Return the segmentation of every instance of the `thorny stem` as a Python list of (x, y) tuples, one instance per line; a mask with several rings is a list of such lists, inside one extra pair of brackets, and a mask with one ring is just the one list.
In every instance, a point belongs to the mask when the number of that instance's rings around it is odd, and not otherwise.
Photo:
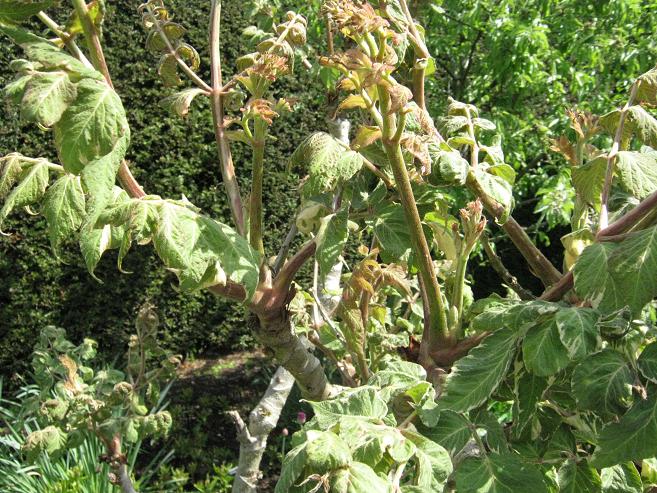
[(604, 184), (601, 196), (601, 205), (599, 221), (599, 229), (601, 230), (606, 228), (608, 224), (608, 203), (613, 177), (615, 160), (620, 149), (624, 126), (628, 111), (633, 103), (637, 93), (639, 85), (638, 80), (632, 85), (628, 99), (620, 113), (618, 127), (617, 127), (612, 146), (607, 156), (607, 165)]
[(379, 89), (379, 98), (383, 117), (382, 138), (388, 159), (391, 165), (406, 218), (409, 224), (409, 230), (413, 249), (417, 257), (420, 272), (428, 300), (431, 317), (431, 331), (423, 337), (432, 348), (438, 343), (448, 340), (448, 324), (440, 287), (438, 283), (429, 247), (425, 236), (406, 167), (399, 140), (394, 140), (393, 136), (397, 134), (395, 114), (389, 114), (389, 95), (386, 87), (381, 85)]
[(208, 94), (212, 93), (212, 88), (192, 70), (189, 66), (179, 55), (166, 34), (162, 29), (150, 6), (147, 7), (153, 23), (161, 39), (164, 43), (170, 55), (173, 56), (183, 72), (200, 88)]
[(212, 108), (215, 136), (219, 154), (222, 178), (229, 200), (229, 204), (236, 229), (240, 235), (245, 236), (244, 215), (239, 187), (235, 173), (229, 142), (225, 134), (224, 119), (224, 93), (222, 85), (220, 50), (220, 36), (221, 0), (214, 0), (211, 7), (210, 42), (212, 98)]
[(60, 38), (70, 52), (74, 56), (90, 69), (94, 67), (77, 45), (71, 36), (67, 33), (61, 30), (58, 24), (44, 12), (42, 11), (38, 13), (38, 18), (54, 33)]
[(253, 248), (254, 248), (264, 255), (263, 234), (263, 186), (264, 164), (264, 151), (267, 128), (266, 122), (259, 118), (254, 120), (254, 131), (252, 149), (253, 149), (252, 164), (252, 183), (250, 197), (249, 216), (250, 242)]

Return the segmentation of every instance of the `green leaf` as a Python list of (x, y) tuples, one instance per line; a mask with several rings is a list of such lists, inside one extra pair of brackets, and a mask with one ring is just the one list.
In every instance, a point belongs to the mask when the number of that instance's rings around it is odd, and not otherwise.
[(61, 120), (55, 125), (55, 141), (61, 161), (67, 171), (77, 174), (87, 165), (96, 160), (111, 153), (118, 153), (115, 149), (117, 144), (120, 140), (129, 138), (129, 129), (122, 103), (115, 91), (103, 82), (88, 79), (84, 79), (77, 86), (77, 97), (74, 103), (69, 106), (62, 116)]
[(75, 100), (77, 94), (76, 87), (70, 80), (68, 74), (62, 70), (56, 72), (36, 73), (30, 78), (25, 87), (25, 91), (21, 103), (21, 116), (28, 121), (34, 121), (45, 127), (50, 127), (56, 123), (70, 104)]
[(433, 153), (430, 149), (430, 154), (432, 161), (432, 183), (439, 184), (446, 183), (463, 185), (466, 180), (469, 168), (469, 163), (461, 155), (458, 151), (449, 151), (439, 150)]
[(568, 307), (557, 312), (555, 319), (559, 334), (560, 340), (567, 349), (570, 359), (575, 361), (583, 358), (589, 354), (595, 351), (599, 344), (599, 333), (596, 325), (599, 315), (595, 310), (587, 308)]
[(627, 305), (624, 298), (627, 293), (620, 290), (610, 272), (610, 258), (616, 249), (618, 245), (606, 242), (607, 243), (595, 243), (585, 248), (573, 268), (575, 292), (583, 299), (590, 302), (593, 308), (597, 308), (605, 314)]
[(441, 410), (437, 423), (433, 426), (419, 429), (423, 435), (446, 448), (452, 457), (459, 453), (471, 438), (471, 425), (467, 418), (460, 414), (447, 410)]
[(85, 197), (81, 182), (80, 177), (72, 174), (65, 174), (54, 182), (45, 195), (43, 210), (44, 215), (48, 223), (48, 232), (52, 248), (56, 256), (59, 256), (59, 248), (61, 244), (71, 239), (81, 226), (85, 217)]
[(574, 460), (568, 460), (558, 469), (558, 483), (560, 493), (599, 493), (602, 485), (601, 479), (596, 469), (586, 461), (575, 462)]
[(609, 349), (604, 349), (581, 362), (575, 369), (572, 378), (572, 391), (580, 408), (585, 410), (600, 411), (614, 415), (623, 411), (632, 399), (632, 387), (635, 377), (628, 362), (619, 352)]
[(317, 247), (315, 256), (319, 265), (320, 274), (324, 276), (331, 270), (338, 260), (343, 251), (348, 239), (348, 205), (343, 209), (336, 213), (325, 216), (320, 220), (320, 226), (316, 236), (316, 241)]
[(502, 205), (505, 209), (505, 217), (498, 218), (499, 223), (504, 223), (508, 215), (511, 211), (513, 203), (512, 187), (508, 181), (501, 177), (497, 176), (479, 168), (474, 170), (474, 175), (477, 181), (485, 193)]
[(99, 81), (104, 81), (102, 74), (94, 69), (88, 67), (77, 59), (70, 55), (60, 48), (47, 40), (18, 27), (5, 25), (0, 24), (0, 31), (11, 38), (16, 43), (20, 45), (29, 60), (40, 63), (44, 67), (50, 69), (61, 69), (74, 76), (95, 79)]
[(452, 472), (453, 466), (448, 452), (442, 446), (418, 433), (407, 430), (402, 430), (402, 434), (416, 446), (415, 459), (416, 464), (415, 475), (415, 485), (426, 488), (430, 491), (442, 491), (448, 479)]
[(644, 488), (640, 477), (635, 465), (631, 462), (620, 464), (607, 468), (601, 469), (602, 493), (642, 493)]
[(259, 254), (249, 245), (247, 241), (228, 226), (197, 213), (189, 208), (170, 201), (160, 201), (156, 204), (158, 221), (153, 240), (154, 246), (158, 254), (168, 268), (173, 270), (178, 275), (181, 288), (185, 290), (195, 290), (212, 285), (225, 283), (226, 279), (244, 285), (249, 299), (253, 295), (258, 282), (260, 262)]
[(560, 336), (555, 319), (551, 319), (544, 322), (528, 331), (524, 339), (522, 347), (523, 359), (525, 365), (530, 372), (538, 376), (549, 376), (558, 372), (567, 366), (570, 362), (568, 351), (562, 342)]
[(657, 152), (650, 152), (621, 151), (617, 153), (616, 164), (617, 172), (621, 186), (628, 192), (639, 199), (644, 199), (657, 189)]
[(47, 162), (36, 162), (30, 167), (23, 170), (18, 180), (18, 184), (13, 188), (12, 192), (8, 195), (0, 212), (0, 229), (4, 220), (13, 209), (16, 208), (31, 205), (41, 200), (44, 195), (49, 182), (49, 172)]
[[(331, 475), (330, 480), (330, 489), (331, 493), (368, 493), (377, 492), (386, 493), (390, 492), (390, 483), (378, 476), (370, 466), (359, 462), (354, 462), (348, 468), (340, 469)], [(281, 489), (280, 492), (287, 491)], [(277, 492), (279, 491), (277, 486)]]
[(630, 306), (635, 316), (639, 314), (645, 305), (651, 301), (657, 294), (657, 277), (655, 273), (657, 269), (657, 227), (652, 227), (647, 229), (633, 233), (621, 243), (616, 244), (616, 249), (609, 261), (614, 287), (621, 296), (621, 303), (616, 305), (612, 308), (621, 308), (626, 305)]
[(547, 488), (539, 470), (533, 466), (522, 462), (517, 456), (509, 454), (497, 454), (493, 453), (481, 458), (468, 457), (456, 468), (456, 492), (461, 493), (547, 493)]
[(465, 412), (484, 403), (497, 387), (504, 377), (515, 352), (515, 346), (518, 335), (511, 329), (505, 328), (495, 332), (486, 338), (464, 358), (458, 360), (445, 383), (443, 393), (438, 402), (440, 409), (446, 409), (458, 412)]
[(645, 347), (638, 358), (637, 363), (638, 368), (644, 377), (654, 383), (657, 383), (657, 342), (652, 342)]
[(421, 365), (403, 360), (391, 360), (386, 363), (384, 367), (373, 375), (367, 384), (380, 387), (392, 386), (407, 387), (426, 380), (426, 371)]
[(516, 378), (514, 391), (516, 398), (514, 402), (513, 412), (514, 416), (514, 425), (513, 432), (516, 437), (520, 437), (529, 424), (530, 425), (536, 415), (536, 411), (538, 404), (543, 398), (543, 394), (548, 387), (548, 383), (546, 379), (529, 372), (523, 372), (520, 376)]
[(24, 164), (29, 164), (25, 157), (17, 153), (12, 153), (0, 158), (0, 199), (3, 199), (10, 191), (20, 177)]
[(487, 169), (488, 172), (493, 174), (502, 178), (506, 181), (511, 185), (515, 184), (516, 174), (514, 169), (509, 165), (504, 163), (500, 163), (492, 166)]
[(41, 11), (51, 7), (55, 2), (52, 0), (33, 2), (25, 0), (2, 0), (0, 3), (0, 22), (11, 23), (18, 23), (28, 19), (30, 17), (37, 14)]
[(282, 463), (280, 476), (275, 488), (275, 493), (288, 493), (304, 470), (307, 458), (306, 447), (306, 442), (292, 449), (285, 457)]
[[(497, 330), (506, 327), (512, 328), (518, 333), (523, 334), (529, 329), (548, 319), (553, 318), (555, 313), (562, 308), (559, 304), (535, 300), (533, 301), (522, 302), (505, 300), (500, 301), (493, 299), (487, 301), (485, 308), (482, 312), (473, 318), (471, 326), (474, 330), (481, 331), (486, 331)], [(487, 300), (480, 300), (483, 302)]]
[[(653, 147), (657, 147), (657, 120), (642, 107), (639, 105), (635, 105), (628, 108), (623, 129), (622, 142), (627, 142), (635, 134), (643, 144)], [(614, 137), (619, 124), (621, 111), (617, 109), (606, 114), (600, 118), (600, 125), (608, 132), (610, 136)]]
[(598, 444), (592, 458), (592, 463), (596, 468), (610, 467), (620, 463), (655, 457), (657, 453), (657, 441), (651, 438), (657, 436), (657, 394), (651, 392), (646, 400), (638, 399), (632, 408), (616, 422), (609, 423), (602, 430), (599, 436)]
[(306, 456), (306, 464), (308, 472), (312, 474), (323, 474), (339, 468), (346, 467), (351, 463), (351, 453), (347, 445), (339, 436), (332, 432), (328, 431), (323, 431), (309, 430), (307, 433)]
[(387, 415), (388, 409), (384, 400), (380, 397), (378, 389), (371, 387), (361, 387), (351, 391), (345, 391), (336, 398), (319, 402), (310, 402), (315, 414), (315, 418), (320, 429), (328, 429), (346, 418), (367, 421), (379, 421)]
[(339, 185), (350, 178), (362, 168), (363, 158), (358, 153), (348, 150), (335, 138), (325, 132), (317, 132), (308, 137), (299, 145), (290, 158), (290, 165), (300, 167), (307, 171), (309, 176), (302, 188), (302, 195), (308, 198), (326, 192), (334, 190)]
[(584, 164), (576, 167), (572, 169), (572, 179), (573, 185), (579, 196), (587, 203), (599, 211), (601, 203), (601, 195), (605, 177), (607, 165), (607, 160), (605, 156), (599, 156)]
[(67, 436), (65, 432), (56, 426), (48, 426), (40, 430), (35, 431), (29, 434), (21, 449), (26, 453), (28, 461), (34, 463), (41, 453), (44, 452), (49, 455), (55, 456), (65, 450)]
[(387, 260), (394, 261), (405, 258), (410, 253), (410, 234), (408, 224), (402, 205), (392, 203), (385, 206), (377, 211), (376, 220), (374, 224), (374, 233), (380, 245)]
[(167, 108), (169, 108), (182, 118), (184, 118), (188, 115), (191, 104), (196, 96), (206, 93), (204, 90), (199, 88), (189, 88), (174, 94), (162, 100), (161, 105)]
[(637, 92), (637, 100), (653, 105), (657, 104), (657, 69), (653, 68), (640, 76), (637, 80), (639, 84)]

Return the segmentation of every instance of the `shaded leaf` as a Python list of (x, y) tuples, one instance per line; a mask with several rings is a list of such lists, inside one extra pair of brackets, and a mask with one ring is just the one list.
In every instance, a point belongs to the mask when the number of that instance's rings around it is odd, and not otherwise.
[(507, 454), (497, 454), (493, 453), (481, 458), (469, 457), (462, 462), (456, 470), (456, 490), (460, 493), (526, 493), (530, 491), (534, 493), (547, 493), (546, 485), (539, 470), (532, 465), (523, 463), (518, 456)]
[(568, 460), (558, 469), (558, 483), (560, 493), (596, 493), (600, 492), (602, 484), (600, 476), (597, 470), (586, 461), (576, 462), (572, 460)]
[(560, 340), (567, 349), (570, 360), (578, 360), (595, 351), (599, 343), (599, 335), (596, 323), (598, 319), (597, 311), (586, 308), (568, 307), (557, 312), (555, 319), (559, 334)]
[(538, 376), (549, 376), (558, 372), (567, 366), (570, 362), (567, 349), (561, 341), (556, 321), (553, 319), (544, 322), (528, 331), (522, 344), (523, 360), (528, 370), (532, 373)]

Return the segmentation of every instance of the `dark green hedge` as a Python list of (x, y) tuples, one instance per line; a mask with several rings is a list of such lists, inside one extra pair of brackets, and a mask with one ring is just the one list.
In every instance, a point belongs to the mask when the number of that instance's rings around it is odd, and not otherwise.
[[(123, 268), (134, 273), (127, 275), (117, 272), (113, 251), (106, 255), (96, 273), (104, 282), (99, 284), (86, 273), (77, 248), (73, 246), (67, 251), (66, 264), (56, 262), (49, 248), (42, 218), (17, 213), (3, 228), (13, 235), (0, 240), (0, 366), (3, 375), (9, 375), (24, 370), (36, 335), (45, 324), (55, 324), (66, 328), (75, 339), (84, 336), (96, 337), (109, 356), (121, 351), (139, 305), (149, 299), (160, 311), (165, 340), (173, 348), (184, 353), (222, 353), (253, 344), (244, 327), (242, 311), (206, 293), (192, 295), (176, 292), (176, 279), (164, 270), (150, 247), (138, 247), (128, 255)], [(145, 35), (135, 8), (111, 1), (104, 32), (106, 53), (115, 84), (127, 110), (132, 130), (132, 144), (128, 156), (133, 171), (147, 192), (175, 198), (183, 194), (203, 209), (227, 221), (229, 217), (220, 177), (208, 104), (196, 102), (186, 121), (171, 116), (158, 102), (172, 91), (163, 87), (156, 73), (157, 58), (144, 49)], [(325, 127), (322, 88), (312, 82), (305, 71), (300, 71), (295, 78), (288, 77), (279, 87), (280, 93), (300, 98), (296, 112), (278, 121), (273, 132), (278, 141), (270, 146), (265, 187), (265, 212), (268, 222), (266, 239), (271, 252), (275, 249), (286, 232), (290, 214), (296, 207), (295, 190), (299, 178), (285, 173), (286, 158), (305, 134)], [(13, 151), (55, 159), (49, 133), (18, 122), (16, 108), (5, 107), (0, 119), (0, 155)], [(170, 1), (169, 5), (178, 21), (189, 29), (186, 39), (198, 49), (204, 61), (208, 60), (206, 35), (209, 3)], [(224, 2), (222, 51), (227, 68), (244, 50), (241, 30), (249, 23), (238, 2)], [(13, 77), (6, 65), (20, 53), (3, 38), (0, 47), (0, 85), (4, 85)], [(250, 157), (240, 145), (235, 145), (234, 158), (238, 172), (243, 178), (243, 194), (249, 190)], [(201, 70), (209, 81), (207, 63)]]

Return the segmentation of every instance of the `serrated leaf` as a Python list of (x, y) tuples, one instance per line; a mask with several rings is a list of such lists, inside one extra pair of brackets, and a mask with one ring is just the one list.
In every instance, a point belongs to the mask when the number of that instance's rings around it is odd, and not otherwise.
[(78, 95), (74, 103), (69, 106), (62, 116), (61, 120), (55, 125), (55, 141), (60, 159), (65, 168), (69, 172), (77, 174), (89, 163), (113, 152), (118, 142), (123, 139), (129, 139), (129, 129), (123, 106), (116, 92), (103, 82), (86, 79), (77, 84)]
[(305, 442), (287, 453), (282, 463), (280, 476), (275, 488), (275, 493), (287, 493), (297, 482), (297, 480), (303, 471), (307, 459), (306, 448), (306, 444)]
[(629, 411), (621, 417), (619, 421), (607, 424), (599, 434), (598, 443), (592, 458), (592, 464), (597, 468), (609, 467), (620, 463), (654, 457), (657, 455), (657, 440), (650, 438), (657, 436), (657, 394), (651, 392), (646, 400), (638, 399)]
[(572, 169), (572, 179), (573, 185), (579, 196), (598, 211), (601, 201), (601, 195), (604, 182), (607, 165), (607, 159), (603, 156), (599, 156), (584, 164), (576, 167)]
[(641, 75), (638, 79), (637, 100), (648, 103), (653, 105), (657, 104), (657, 68), (654, 68), (649, 71)]
[(0, 22), (11, 23), (18, 23), (28, 19), (30, 17), (37, 14), (41, 11), (49, 8), (54, 4), (54, 0), (50, 0), (34, 2), (23, 0), (2, 0), (0, 3)]
[[(512, 186), (504, 179), (498, 176), (494, 175), (477, 167), (474, 171), (475, 178), (485, 193), (494, 199), (504, 207), (506, 211), (505, 216), (509, 214), (512, 208), (513, 203)], [(501, 223), (505, 222), (505, 217), (499, 218), (497, 219)]]
[(388, 204), (378, 210), (374, 226), (374, 233), (379, 243), (383, 253), (386, 257), (386, 261), (395, 261), (406, 257), (410, 251), (410, 235), (407, 220), (402, 206), (398, 204)]
[(44, 195), (49, 182), (49, 172), (47, 162), (38, 162), (29, 167), (24, 169), (18, 179), (18, 183), (7, 197), (0, 212), (0, 229), (4, 220), (13, 209), (28, 206), (38, 202)]
[(523, 360), (528, 370), (538, 376), (549, 376), (558, 372), (567, 366), (570, 362), (567, 349), (561, 341), (556, 321), (552, 319), (544, 322), (534, 327), (528, 331), (524, 339), (522, 347), (523, 355)]
[(0, 199), (3, 199), (10, 191), (21, 175), (23, 163), (26, 163), (25, 157), (17, 153), (12, 153), (0, 159)]
[(454, 457), (458, 454), (472, 437), (471, 424), (463, 415), (447, 410), (441, 410), (439, 416), (438, 421), (434, 426), (428, 427), (423, 427), (418, 431), (435, 442), (440, 444), (447, 449), (451, 456)]
[(528, 372), (523, 372), (520, 376), (516, 378), (514, 392), (516, 398), (514, 402), (513, 413), (514, 417), (513, 432), (515, 437), (520, 437), (531, 423), (535, 416), (538, 404), (543, 399), (543, 394), (548, 386), (548, 381), (544, 378)]
[(323, 431), (309, 430), (307, 433), (306, 456), (306, 465), (307, 469), (310, 474), (324, 474), (338, 468), (347, 467), (351, 462), (351, 453), (347, 445), (339, 436), (332, 432), (328, 431)]
[(393, 360), (386, 363), (384, 367), (373, 375), (367, 384), (380, 387), (393, 386), (407, 387), (426, 380), (426, 371), (421, 365), (414, 363), (401, 360)]
[(590, 465), (587, 461), (582, 461), (576, 462), (572, 460), (568, 460), (558, 469), (558, 483), (560, 493), (599, 493), (602, 486), (602, 482), (597, 470)]
[[(657, 147), (657, 120), (640, 105), (635, 105), (628, 108), (623, 128), (622, 142), (628, 142), (630, 138), (634, 135), (644, 144), (653, 147)], [(602, 116), (599, 121), (601, 126), (608, 132), (610, 136), (614, 137), (619, 124), (621, 111), (617, 109), (610, 112)]]
[(71, 75), (104, 81), (103, 75), (94, 69), (87, 66), (57, 46), (45, 39), (35, 35), (19, 27), (0, 24), (0, 31), (11, 38), (15, 43), (19, 44), (26, 54), (30, 61), (38, 62), (46, 68), (51, 69), (60, 69), (65, 71)]
[(333, 190), (339, 185), (350, 178), (361, 169), (363, 162), (362, 156), (356, 152), (348, 150), (335, 138), (325, 132), (318, 132), (308, 137), (299, 145), (290, 158), (290, 165), (300, 167), (307, 171), (309, 176), (302, 188), (303, 197), (309, 197)]
[(445, 448), (433, 441), (418, 433), (408, 430), (402, 430), (402, 434), (416, 446), (415, 457), (416, 466), (414, 484), (427, 489), (430, 491), (442, 491), (443, 488), (452, 472), (453, 467), (449, 454)]
[(619, 151), (616, 160), (617, 173), (621, 185), (625, 190), (637, 198), (642, 199), (649, 195), (657, 189), (657, 153), (653, 151), (649, 153), (630, 151)]
[(622, 412), (632, 399), (632, 387), (635, 377), (627, 360), (619, 352), (609, 349), (605, 349), (583, 360), (574, 370), (572, 377), (572, 392), (576, 399), (579, 408), (585, 410), (600, 411), (614, 415)]
[(253, 295), (258, 282), (260, 262), (259, 254), (250, 246), (246, 240), (229, 227), (195, 212), (188, 208), (169, 201), (162, 201), (157, 206), (158, 221), (153, 240), (156, 251), (167, 267), (174, 270), (179, 277), (181, 289), (194, 290), (216, 284), (220, 284), (227, 279), (243, 285), (249, 298)]
[(373, 491), (384, 493), (390, 492), (390, 484), (386, 481), (377, 475), (369, 465), (358, 462), (353, 462), (348, 468), (340, 469), (334, 472), (330, 478), (330, 491), (334, 493), (370, 493)]
[(539, 470), (532, 465), (523, 463), (518, 456), (507, 454), (497, 454), (493, 453), (481, 458), (469, 457), (462, 462), (456, 470), (455, 476), (456, 482), (456, 490), (460, 493), (526, 493), (530, 491), (534, 493), (547, 493), (546, 485)]
[(202, 94), (205, 94), (205, 91), (199, 88), (189, 88), (169, 96), (161, 101), (162, 106), (169, 108), (182, 118), (184, 118), (188, 115), (191, 104), (195, 97)]
[(638, 472), (635, 465), (631, 462), (620, 464), (607, 468), (601, 469), (602, 493), (642, 493), (643, 487), (640, 474)]
[(76, 86), (71, 82), (67, 73), (63, 71), (55, 71), (57, 72), (36, 73), (31, 76), (27, 82), (21, 102), (21, 116), (27, 121), (36, 122), (45, 127), (50, 127), (56, 123), (70, 104), (75, 100), (77, 93)]
[(316, 236), (316, 257), (319, 267), (320, 274), (324, 276), (329, 273), (338, 260), (343, 251), (348, 239), (348, 206), (338, 212), (325, 216), (321, 219), (319, 229)]
[(44, 215), (48, 223), (48, 233), (54, 254), (59, 257), (59, 249), (61, 244), (72, 239), (82, 224), (86, 215), (85, 208), (85, 197), (81, 182), (80, 177), (72, 174), (65, 174), (52, 184), (45, 195), (43, 210)]
[(461, 155), (458, 151), (446, 151), (442, 150), (434, 151), (430, 150), (430, 154), (432, 162), (431, 182), (435, 184), (440, 184), (444, 183), (453, 184), (464, 184), (466, 180), (469, 168), (469, 164)]
[(595, 243), (585, 248), (573, 268), (575, 290), (580, 297), (590, 302), (593, 308), (597, 308), (603, 313), (608, 313), (627, 304), (624, 300), (625, 293), (620, 290), (615, 280), (610, 273), (610, 259), (618, 246), (614, 243)]
[(515, 352), (515, 346), (518, 336), (516, 332), (509, 328), (505, 328), (495, 332), (486, 338), (464, 358), (458, 360), (444, 385), (443, 394), (438, 401), (439, 408), (458, 412), (466, 412), (484, 403), (497, 387), (504, 377)]
[(657, 342), (652, 342), (645, 347), (638, 358), (637, 363), (638, 368), (643, 376), (647, 379), (657, 384)]
[(366, 421), (379, 421), (386, 416), (388, 409), (385, 401), (381, 398), (377, 389), (370, 387), (362, 387), (351, 391), (347, 391), (333, 399), (317, 402), (310, 402), (314, 412), (318, 425), (322, 429), (329, 429), (335, 424), (346, 418)]
[(599, 343), (599, 333), (596, 324), (599, 317), (598, 313), (594, 310), (586, 308), (569, 307), (558, 311), (555, 317), (560, 339), (562, 343), (567, 349), (570, 359), (575, 361), (583, 358), (589, 354), (595, 351)]
[(351, 144), (352, 149), (357, 150), (363, 147), (368, 147), (381, 138), (382, 134), (380, 127), (361, 125), (358, 129), (355, 137)]

